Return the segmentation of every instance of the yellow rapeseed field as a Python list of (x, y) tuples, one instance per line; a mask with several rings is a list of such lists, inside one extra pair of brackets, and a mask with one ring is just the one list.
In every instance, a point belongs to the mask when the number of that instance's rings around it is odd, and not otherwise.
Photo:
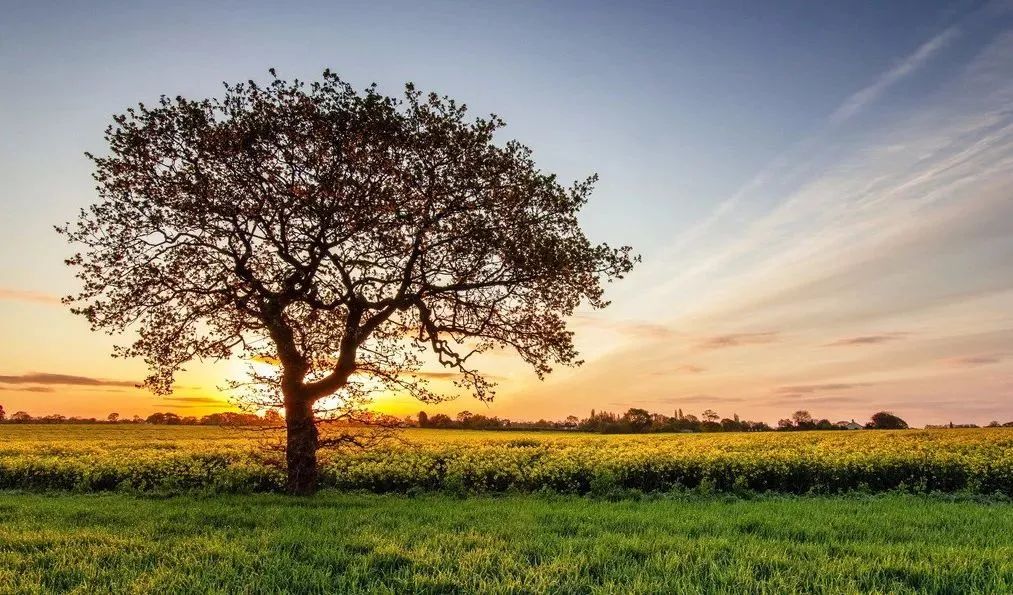
[[(581, 433), (408, 430), (370, 450), (347, 450), (323, 454), (323, 487), (388, 492), (447, 490), (464, 493), (549, 490), (566, 493), (605, 493), (616, 490), (668, 491), (673, 489), (767, 491), (794, 493), (827, 493), (856, 490), (876, 491), (959, 492), (1013, 495), (1013, 428), (981, 429), (629, 435), (594, 435)], [(133, 425), (24, 425), (0, 424), (0, 488), (31, 489), (178, 491), (270, 491), (284, 485), (278, 434), (253, 429)]]

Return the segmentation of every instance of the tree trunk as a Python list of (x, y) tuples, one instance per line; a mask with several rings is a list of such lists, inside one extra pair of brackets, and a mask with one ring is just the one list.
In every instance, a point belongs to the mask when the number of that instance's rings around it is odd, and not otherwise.
[(285, 400), (287, 440), (286, 450), (287, 472), (287, 492), (293, 495), (308, 495), (316, 492), (318, 475), (317, 462), (318, 435), (311, 402), (307, 400)]

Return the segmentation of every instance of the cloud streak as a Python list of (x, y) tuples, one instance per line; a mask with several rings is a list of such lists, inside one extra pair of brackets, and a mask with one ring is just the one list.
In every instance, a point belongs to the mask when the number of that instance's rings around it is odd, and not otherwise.
[(60, 305), (60, 297), (41, 292), (0, 287), (0, 300), (9, 301), (15, 301), (53, 305)]
[(709, 350), (720, 349), (750, 345), (766, 344), (778, 341), (778, 332), (755, 332), (753, 333), (736, 333), (714, 336), (705, 338), (697, 344), (699, 349)]
[(904, 337), (905, 333), (890, 333), (892, 334), (874, 335), (866, 335), (839, 339), (826, 344), (824, 346), (832, 347), (843, 346), (853, 346), (876, 345), (898, 340)]
[(23, 384), (46, 385), (91, 386), (137, 387), (139, 383), (131, 381), (105, 379), (63, 374), (37, 372), (18, 375), (0, 375), (0, 384), (11, 384), (18, 385)]
[(778, 387), (775, 392), (781, 394), (810, 394), (819, 392), (838, 391), (868, 386), (871, 383), (825, 383), (821, 384), (794, 385)]
[(985, 365), (996, 364), (1001, 362), (1002, 358), (998, 356), (968, 356), (966, 357), (960, 357), (949, 360), (952, 365), (958, 367), (975, 367)]
[(0, 386), (0, 390), (21, 392), (44, 393), (51, 393), (56, 391), (52, 387), (44, 386), (16, 386), (12, 387), (8, 386)]
[(161, 400), (184, 403), (201, 404), (213, 404), (217, 405), (226, 404), (226, 400), (209, 397), (166, 397)]
[(840, 124), (854, 116), (882, 95), (887, 89), (926, 64), (929, 60), (958, 36), (959, 32), (957, 26), (948, 28), (924, 43), (893, 67), (885, 72), (872, 83), (848, 97), (830, 116), (830, 122), (834, 124)]

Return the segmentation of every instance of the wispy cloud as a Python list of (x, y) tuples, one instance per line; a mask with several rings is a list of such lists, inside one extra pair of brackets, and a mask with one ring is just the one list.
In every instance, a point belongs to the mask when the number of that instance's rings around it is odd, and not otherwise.
[(943, 31), (924, 43), (909, 55), (904, 58), (892, 68), (886, 71), (870, 84), (848, 97), (830, 116), (830, 121), (835, 124), (841, 123), (852, 117), (877, 99), (889, 88), (924, 65), (936, 54), (958, 36), (959, 30), (955, 25)]
[(742, 397), (728, 396), (722, 396), (710, 394), (695, 394), (675, 397), (666, 397), (653, 400), (653, 402), (671, 404), (690, 403), (694, 404), (705, 403), (717, 404), (730, 403), (740, 403), (745, 401), (746, 399)]
[[(953, 25), (942, 31), (921, 45), (891, 68), (882, 73), (870, 83), (848, 97), (828, 116), (826, 124), (820, 131), (801, 140), (774, 158), (731, 196), (720, 202), (710, 214), (677, 238), (667, 251), (666, 256), (669, 260), (709, 235), (724, 220), (741, 220), (745, 218), (743, 213), (737, 213), (740, 207), (760, 202), (757, 197), (772, 187), (778, 187), (774, 195), (783, 194), (786, 189), (806, 176), (810, 159), (829, 143), (822, 137), (842, 123), (856, 115), (879, 98), (890, 88), (926, 64), (960, 35), (960, 25)], [(708, 271), (713, 259), (708, 258), (689, 267), (689, 276)], [(664, 269), (666, 265), (660, 264), (655, 268)]]
[(875, 345), (898, 340), (904, 337), (907, 333), (890, 333), (888, 334), (859, 336), (839, 339), (826, 344), (823, 346), (852, 346)]
[(214, 404), (219, 405), (228, 403), (226, 400), (210, 397), (166, 397), (161, 400), (184, 403), (201, 404)]
[(577, 325), (611, 331), (634, 338), (653, 340), (665, 340), (672, 339), (680, 335), (678, 331), (667, 325), (648, 321), (630, 320), (610, 320), (606, 318), (584, 314), (576, 314), (572, 318)]
[(775, 389), (775, 392), (781, 394), (810, 394), (819, 392), (838, 391), (868, 386), (871, 383), (825, 383), (821, 384), (814, 384), (800, 385), (782, 386)]
[(648, 373), (655, 376), (686, 376), (702, 374), (707, 370), (707, 368), (693, 364), (683, 364), (668, 368), (653, 369)]
[(833, 406), (840, 407), (847, 407), (850, 411), (855, 411), (856, 407), (861, 405), (867, 401), (858, 397), (835, 394), (804, 395), (796, 393), (794, 394), (787, 394), (777, 399), (775, 399), (770, 403), (778, 407), (829, 407)]
[(697, 365), (689, 364), (683, 364), (675, 368), (675, 372), (690, 374), (699, 374), (705, 372), (706, 368)]
[(1002, 358), (998, 356), (984, 355), (980, 355), (978, 356), (970, 356), (954, 358), (946, 361), (952, 365), (958, 367), (975, 367), (985, 365), (995, 364), (1001, 362)]
[(778, 340), (778, 332), (755, 332), (753, 333), (736, 333), (707, 337), (698, 343), (698, 348), (707, 350), (718, 349), (751, 345), (772, 343)]
[(57, 296), (41, 292), (34, 291), (0, 287), (0, 300), (15, 301), (56, 305), (60, 304), (60, 298)]
[(74, 375), (34, 372), (20, 375), (0, 375), (0, 384), (11, 384), (60, 385), (83, 386), (112, 386), (135, 387), (140, 383), (130, 381), (96, 378)]

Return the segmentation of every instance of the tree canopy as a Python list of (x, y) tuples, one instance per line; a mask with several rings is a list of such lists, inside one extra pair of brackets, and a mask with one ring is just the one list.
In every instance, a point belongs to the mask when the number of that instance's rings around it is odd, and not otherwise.
[(908, 423), (898, 416), (890, 412), (881, 411), (872, 415), (869, 427), (876, 429), (908, 429)]
[(494, 135), (505, 123), (497, 116), (469, 118), (464, 104), (406, 85), (402, 98), (384, 96), (374, 85), (358, 92), (329, 70), (312, 83), (281, 80), (273, 71), (270, 83), (227, 84), (222, 97), (196, 100), (163, 96), (155, 106), (141, 104), (115, 117), (105, 134), (108, 153), (88, 156), (94, 163), (99, 200), (59, 230), (81, 250), (68, 260), (83, 284), (83, 292), (66, 300), (98, 330), (134, 333), (131, 341), (116, 348), (116, 356), (143, 358), (151, 371), (144, 384), (158, 394), (170, 393), (176, 374), (190, 361), (238, 358), (275, 364), (279, 373), (253, 372), (246, 398), (260, 406), (284, 405), (289, 436), (289, 473), (303, 473), (300, 491), (311, 490), (319, 441), (314, 425), (326, 396), (333, 414), (348, 415), (378, 390), (397, 391), (429, 402), (441, 398), (419, 371), (431, 359), (446, 369), (459, 387), (483, 401), (494, 398), (494, 385), (474, 364), (476, 355), (495, 348), (510, 348), (542, 377), (556, 366), (580, 363), (566, 321), (580, 304), (605, 308), (604, 283), (630, 272), (636, 260), (630, 249), (592, 243), (581, 230), (576, 216), (592, 191), (595, 176), (565, 186), (535, 165), (531, 150), (516, 141), (494, 143)]

